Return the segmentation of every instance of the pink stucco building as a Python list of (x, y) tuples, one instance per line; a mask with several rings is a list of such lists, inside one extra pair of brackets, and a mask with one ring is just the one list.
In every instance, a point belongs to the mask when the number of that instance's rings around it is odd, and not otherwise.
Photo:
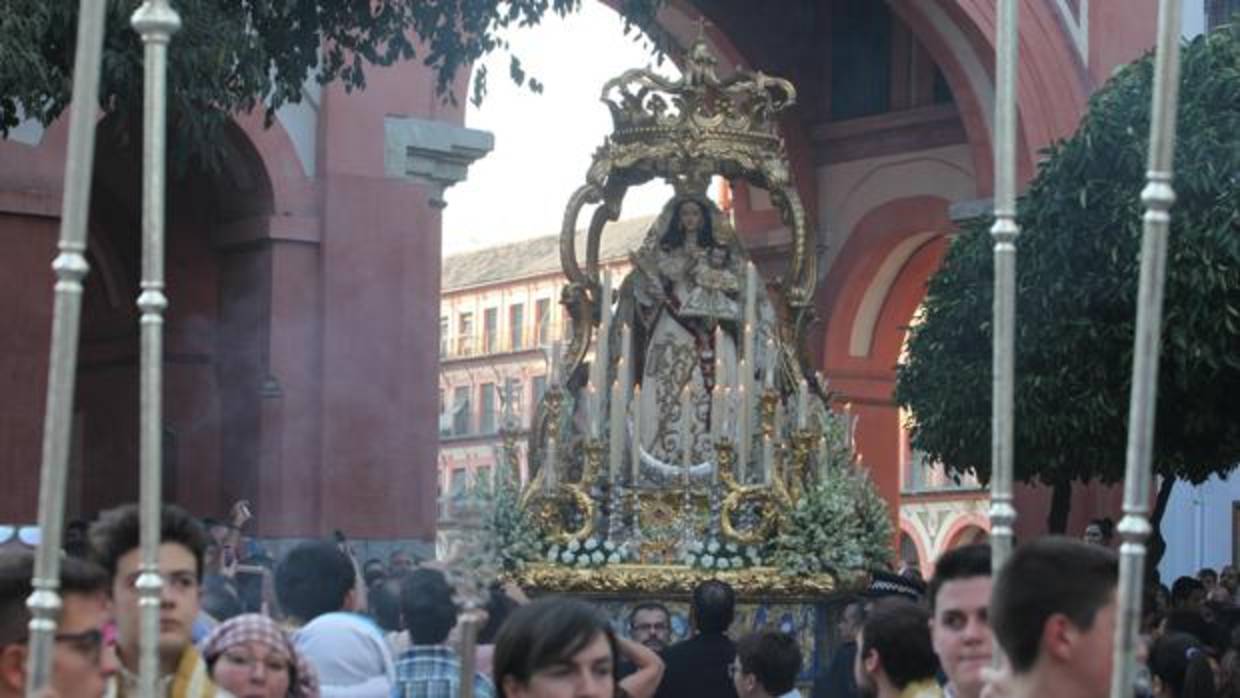
[[(167, 495), (203, 514), (220, 511), (236, 496), (255, 500), (258, 534), (275, 538), (324, 534), (337, 527), (362, 538), (431, 540), (439, 487), (450, 491), (455, 471), (483, 468), (491, 449), (482, 434), (484, 380), (475, 342), (493, 325), (495, 348), (520, 384), (527, 415), (542, 357), (530, 347), (563, 330), (551, 276), (451, 283), (440, 273), (441, 191), (491, 145), (486, 135), (461, 129), (462, 112), (435, 97), (432, 74), (415, 63), (370, 72), (365, 92), (307, 87), (306, 99), (264, 129), (260, 115), (238, 115), (229, 133), (225, 166), (218, 172), (191, 171), (170, 183), (167, 354)], [(798, 105), (780, 122), (800, 192), (819, 239), (818, 325), (811, 332), (815, 360), (841, 398), (861, 417), (856, 440), (877, 484), (898, 513), (907, 548), (926, 566), (943, 548), (984, 533), (983, 493), (937, 492), (916, 470), (891, 393), (906, 328), (953, 231), (953, 215), (982, 206), (991, 193), (994, 0), (907, 2), (836, 0), (773, 6), (742, 0), (671, 0), (660, 12), (659, 25), (678, 46), (688, 46), (701, 19), (725, 71), (739, 66), (790, 78), (798, 87)], [(91, 219), (90, 264), (77, 398), (71, 513), (86, 512), (137, 497), (137, 383), (138, 159), (101, 129)], [(63, 120), (45, 129), (25, 124), (0, 144), (0, 460), (8, 478), (0, 493), (0, 518), (22, 523), (34, 519), (55, 248), (66, 132)], [(1018, 146), (1022, 182), (1032, 176), (1039, 149), (1074, 130), (1090, 96), (1116, 67), (1153, 46), (1156, 0), (1022, 0)], [(733, 192), (736, 227), (766, 273), (778, 273), (788, 255), (787, 235), (765, 193), (742, 186)], [(440, 423), (465, 387), (474, 431), (442, 438), (446, 460), (439, 464)], [(1036, 530), (1045, 518), (1046, 496), (1025, 492), (1019, 526)], [(1071, 526), (1114, 504), (1111, 494), (1082, 492)]]

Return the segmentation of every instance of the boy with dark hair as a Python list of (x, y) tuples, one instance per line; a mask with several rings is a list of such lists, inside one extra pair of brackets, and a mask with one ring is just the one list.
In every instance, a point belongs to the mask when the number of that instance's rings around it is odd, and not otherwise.
[(801, 653), (795, 639), (788, 634), (771, 631), (763, 631), (744, 636), (736, 645), (736, 658), (731, 666), (733, 681), (739, 698), (783, 698), (787, 696), (800, 696), (795, 690), (795, 682), (802, 663)]
[[(401, 616), (404, 626), (408, 628), (412, 644), (397, 660), (395, 694), (407, 698), (437, 696), (453, 698), (458, 695), (461, 670), (459, 658), (454, 648), (444, 644), (457, 620), (457, 610), (452, 598), (454, 592), (441, 571), (430, 569), (417, 569), (407, 574), (402, 581), (400, 595)], [(474, 698), (493, 698), (495, 694), (494, 686), (486, 675), (479, 672), (474, 677)]]
[[(57, 623), (53, 653), (50, 687), (54, 695), (62, 697), (98, 698), (103, 695), (109, 678), (116, 668), (112, 654), (103, 652), (103, 629), (109, 618), (106, 573), (96, 565), (77, 558), (67, 557), (61, 560), (60, 591), (62, 605)], [(30, 612), (26, 604), (33, 590), (34, 554), (28, 551), (5, 551), (0, 554), (0, 698), (23, 698), (26, 694)]]
[(691, 616), (696, 632), (695, 636), (667, 648), (663, 657), (666, 667), (662, 680), (654, 698), (736, 698), (735, 686), (729, 676), (729, 668), (735, 657), (735, 646), (726, 633), (734, 618), (735, 594), (729, 584), (718, 580), (708, 580), (696, 586), (692, 595)]
[(928, 589), (928, 596), (932, 616), (930, 626), (933, 646), (947, 680), (943, 693), (952, 698), (979, 698), (984, 684), (981, 671), (992, 663), (993, 637), (989, 622), (989, 605), (992, 588), (990, 547), (979, 544), (960, 547), (947, 552), (938, 561)]
[(1038, 539), (1017, 549), (996, 578), (991, 603), (992, 628), (1011, 665), (1013, 698), (1048, 696), (1059, 698), (1103, 698), (1109, 694), (1116, 615), (1117, 557), (1110, 549), (1059, 536)]
[(289, 552), (276, 568), (275, 583), (278, 601), (292, 625), (301, 626), (324, 614), (341, 611), (359, 611), (364, 605), (357, 592), (357, 573), (351, 559), (334, 544), (324, 541), (313, 541), (300, 544)]
[(1173, 610), (1184, 609), (1198, 611), (1206, 600), (1207, 592), (1206, 586), (1199, 579), (1188, 576), (1181, 576), (1174, 581), (1171, 590), (1171, 606)]
[(1218, 573), (1212, 568), (1206, 567), (1199, 570), (1197, 574), (1197, 579), (1203, 584), (1207, 591), (1207, 593), (1213, 589), (1216, 585), (1218, 580)]
[[(184, 686), (186, 698), (212, 695), (216, 690), (209, 679), (206, 665), (191, 643), (193, 623), (199, 612), (204, 550), (209, 538), (200, 523), (183, 509), (173, 505), (163, 505), (161, 513), (158, 565), (162, 579), (158, 646), (161, 682), (164, 691), (171, 692), (173, 686)], [(130, 504), (105, 512), (91, 528), (89, 536), (94, 556), (110, 577), (110, 590), (117, 627), (116, 648), (120, 664), (116, 696), (137, 695), (140, 626), (139, 595), (135, 585), (140, 573), (141, 553), (139, 547), (140, 516), (137, 506)]]
[(875, 603), (857, 636), (858, 652), (854, 667), (856, 681), (862, 695), (874, 698), (925, 698), (941, 696), (935, 678), (939, 665), (931, 644), (930, 633), (930, 615), (924, 608), (904, 599), (888, 598)]

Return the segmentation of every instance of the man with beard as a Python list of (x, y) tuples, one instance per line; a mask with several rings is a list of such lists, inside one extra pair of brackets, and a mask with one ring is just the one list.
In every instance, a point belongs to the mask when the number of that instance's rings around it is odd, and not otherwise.
[(986, 545), (969, 545), (949, 551), (940, 558), (929, 586), (928, 595), (932, 617), (930, 624), (933, 646), (947, 680), (943, 692), (950, 698), (979, 698), (983, 685), (982, 670), (991, 664), (993, 641), (988, 614), (992, 584), (990, 547)]
[(656, 602), (644, 602), (634, 607), (630, 613), (629, 622), (630, 637), (633, 641), (643, 645), (655, 652), (662, 652), (670, 644), (671, 628), (670, 612), (663, 604)]
[(861, 695), (871, 698), (941, 698), (942, 694), (935, 679), (938, 668), (938, 662), (931, 645), (929, 613), (921, 607), (901, 599), (885, 599), (874, 605), (857, 636), (858, 651), (854, 669), (856, 682)]

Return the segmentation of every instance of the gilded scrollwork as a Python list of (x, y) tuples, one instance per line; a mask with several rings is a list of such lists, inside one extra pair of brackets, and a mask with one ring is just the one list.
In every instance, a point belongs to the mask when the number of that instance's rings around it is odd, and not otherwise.
[[(766, 543), (777, 530), (780, 514), (773, 488), (764, 486), (744, 486), (726, 495), (721, 506), (720, 526), (725, 538), (744, 545), (756, 545)], [(736, 525), (734, 518), (741, 513), (757, 520), (750, 527), (742, 529)]]
[(795, 599), (800, 598), (819, 598), (858, 584), (858, 579), (845, 579), (842, 584), (829, 574), (785, 576), (773, 568), (758, 567), (735, 571), (708, 571), (676, 565), (611, 565), (589, 570), (540, 563), (528, 565), (513, 574), (513, 580), (524, 588), (536, 589), (543, 593), (638, 594), (673, 596), (685, 595), (701, 582), (710, 579), (720, 579), (728, 582), (741, 598), (751, 597)]
[(583, 540), (595, 534), (597, 514), (596, 505), (593, 499), (579, 486), (570, 484), (562, 484), (548, 492), (537, 492), (530, 495), (524, 505), (542, 531), (545, 539), (550, 542), (561, 545), (573, 540)]

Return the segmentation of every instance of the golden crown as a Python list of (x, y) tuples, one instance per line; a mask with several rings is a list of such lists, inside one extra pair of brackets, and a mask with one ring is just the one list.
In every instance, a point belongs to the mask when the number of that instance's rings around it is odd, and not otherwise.
[(634, 169), (671, 179), (700, 180), (703, 173), (691, 172), (709, 163), (717, 168), (712, 174), (730, 175), (741, 172), (766, 172), (778, 181), (786, 178), (786, 168), (776, 167), (772, 172), (771, 163), (784, 161), (783, 145), (777, 129), (776, 115), (795, 103), (795, 89), (790, 81), (743, 69), (721, 80), (716, 73), (717, 60), (700, 32), (686, 56), (684, 76), (672, 80), (646, 69), (632, 69), (605, 83), (600, 99), (610, 108), (615, 128), (595, 160), (607, 160), (611, 171)]

